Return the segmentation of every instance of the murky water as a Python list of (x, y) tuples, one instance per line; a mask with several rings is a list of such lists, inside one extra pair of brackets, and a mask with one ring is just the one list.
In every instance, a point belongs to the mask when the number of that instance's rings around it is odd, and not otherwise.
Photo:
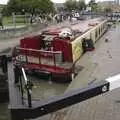
[(0, 103), (0, 120), (10, 120), (10, 116), (8, 108), (8, 103)]
[[(57, 96), (64, 93), (68, 87), (69, 85), (69, 83), (57, 83), (50, 81), (40, 80), (39, 77), (35, 77), (34, 75), (34, 77), (30, 76), (27, 76), (29, 80), (30, 79), (32, 81), (34, 86), (33, 85), (32, 94), (32, 99), (36, 100), (37, 101), (43, 99), (49, 98), (50, 97)], [(10, 116), (8, 108), (8, 103), (4, 103), (3, 105), (1, 102), (0, 107), (0, 120), (10, 120)], [(24, 97), (26, 97), (26, 93), (24, 93)]]
[(34, 75), (34, 77), (28, 76), (29, 77), (27, 78), (31, 80), (33, 84), (32, 91), (32, 98), (35, 99), (45, 99), (49, 97), (57, 96), (64, 93), (68, 87), (69, 83), (56, 83), (51, 81), (45, 80), (47, 81), (43, 80), (40, 80), (39, 77), (35, 77)]

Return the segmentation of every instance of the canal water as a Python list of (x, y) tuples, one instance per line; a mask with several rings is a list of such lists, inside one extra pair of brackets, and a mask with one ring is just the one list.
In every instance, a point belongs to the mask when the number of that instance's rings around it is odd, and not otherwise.
[(69, 85), (69, 83), (57, 83), (50, 81), (40, 80), (39, 77), (32, 77), (34, 76), (30, 77), (30, 76), (27, 78), (33, 82), (32, 94), (32, 98), (35, 99), (45, 99), (49, 97), (57, 96), (63, 94), (65, 92)]
[[(40, 80), (39, 77), (28, 76), (28, 80), (29, 78), (32, 82), (33, 81), (32, 97), (32, 99), (36, 100), (37, 101), (43, 99), (45, 99), (49, 97), (57, 96), (64, 93), (68, 87), (69, 85), (69, 83), (57, 83), (50, 81)], [(0, 120), (10, 120), (10, 114), (8, 108), (8, 103), (0, 103)], [(26, 98), (26, 93), (24, 93), (24, 97)]]
[(8, 108), (8, 103), (0, 103), (0, 120), (10, 120), (10, 116)]

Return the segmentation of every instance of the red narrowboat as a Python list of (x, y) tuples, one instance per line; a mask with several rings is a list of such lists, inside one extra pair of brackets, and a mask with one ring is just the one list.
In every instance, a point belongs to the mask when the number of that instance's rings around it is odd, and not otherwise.
[(64, 82), (72, 80), (75, 73), (75, 64), (76, 62), (81, 56), (84, 52), (89, 51), (94, 49), (94, 45), (96, 41), (96, 40), (100, 38), (107, 28), (106, 24), (107, 22), (106, 20), (102, 20), (98, 18), (97, 19), (87, 20), (83, 22), (77, 23), (73, 25), (67, 26), (63, 26), (58, 28), (54, 28), (48, 29), (44, 31), (39, 35), (26, 37), (20, 40), (20, 44), (19, 47), (17, 47), (13, 53), (14, 53), (13, 58), (14, 65), (18, 65), (22, 64), (27, 71), (38, 72), (43, 79), (46, 77), (50, 80), (57, 81), (64, 81)]

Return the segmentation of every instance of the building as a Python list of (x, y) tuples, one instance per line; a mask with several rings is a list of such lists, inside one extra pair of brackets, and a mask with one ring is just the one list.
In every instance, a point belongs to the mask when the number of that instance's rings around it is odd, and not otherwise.
[(119, 0), (115, 0), (116, 4), (120, 5), (119, 4)]
[[(120, 7), (118, 3), (119, 3), (119, 0), (115, 0), (111, 1), (105, 1), (99, 2), (97, 3), (99, 7), (103, 10), (107, 9), (105, 8), (109, 8), (114, 12), (119, 12), (120, 11)], [(116, 3), (117, 3), (117, 4), (116, 5)]]

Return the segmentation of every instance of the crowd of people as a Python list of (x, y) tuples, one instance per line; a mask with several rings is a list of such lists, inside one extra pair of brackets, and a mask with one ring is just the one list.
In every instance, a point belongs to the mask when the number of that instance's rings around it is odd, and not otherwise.
[(111, 13), (107, 14), (107, 17), (110, 19), (108, 20), (120, 21), (120, 13), (118, 12), (114, 12), (116, 13)]
[[(24, 18), (25, 19), (25, 23), (29, 23), (31, 24), (36, 23), (40, 24), (39, 23), (45, 24), (54, 23), (60, 23), (67, 20), (67, 21), (71, 21), (69, 22), (80, 20), (82, 18), (80, 14), (77, 12), (65, 13), (67, 12), (61, 12), (63, 13), (51, 14), (41, 14), (35, 15), (37, 14), (31, 15), (29, 14), (21, 15), (23, 19)], [(0, 28), (2, 29), (4, 28), (3, 23), (3, 17), (1, 13), (0, 16)], [(15, 21), (17, 20), (17, 16), (21, 16), (19, 15), (15, 15), (11, 17), (14, 18), (15, 18), (14, 23), (12, 19), (11, 22), (13, 22), (13, 24), (18, 21)]]
[(31, 18), (31, 22), (29, 23), (35, 23), (33, 22), (40, 23), (55, 22), (60, 23), (66, 20), (70, 21), (71, 23), (72, 19), (74, 21), (75, 20), (79, 20), (80, 16), (80, 15), (77, 11), (76, 13), (72, 14), (74, 13), (64, 13), (52, 14), (42, 15), (38, 15), (30, 17)]

